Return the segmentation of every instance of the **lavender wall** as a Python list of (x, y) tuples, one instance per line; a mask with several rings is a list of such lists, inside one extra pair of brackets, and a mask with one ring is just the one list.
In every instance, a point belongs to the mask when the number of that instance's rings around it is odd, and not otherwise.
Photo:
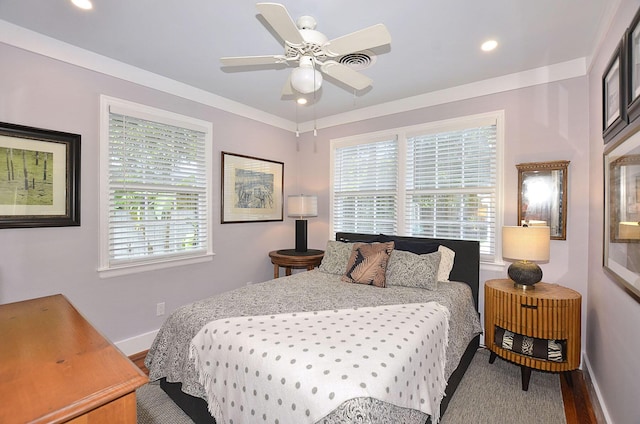
[[(158, 329), (166, 316), (156, 317), (156, 302), (166, 302), (166, 315), (180, 305), (240, 286), (250, 281), (259, 282), (272, 278), (273, 269), (267, 255), (269, 250), (290, 246), (294, 237), (292, 221), (286, 218), (283, 222), (220, 225), (220, 151), (227, 151), (285, 162), (285, 194), (298, 191), (291, 165), (296, 157), (294, 138), (290, 132), (231, 114), (219, 110), (5, 45), (0, 43), (0, 121), (82, 134), (81, 185), (81, 227), (17, 229), (0, 229), (0, 304), (57, 293), (65, 294), (91, 322), (111, 340), (118, 341)], [(211, 262), (106, 279), (101, 279), (97, 273), (99, 249), (99, 97), (103, 94), (199, 118), (213, 123), (214, 203), (213, 246), (216, 254)]]
[(594, 58), (589, 77), (589, 139), (590, 145), (589, 166), (589, 207), (588, 302), (583, 306), (588, 317), (588, 337), (586, 349), (587, 365), (597, 384), (597, 389), (610, 423), (640, 423), (640, 405), (637, 400), (640, 389), (640, 367), (638, 363), (640, 348), (640, 299), (634, 298), (604, 273), (602, 268), (603, 242), (603, 160), (604, 146), (602, 136), (602, 91), (601, 79), (606, 65), (640, 5), (639, 0), (623, 0), (604, 40)]

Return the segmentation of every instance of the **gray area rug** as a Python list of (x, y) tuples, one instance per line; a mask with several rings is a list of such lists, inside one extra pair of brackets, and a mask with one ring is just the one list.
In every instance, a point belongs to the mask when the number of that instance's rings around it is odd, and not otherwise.
[(481, 423), (531, 423), (566, 424), (559, 374), (532, 371), (528, 391), (522, 391), (520, 367), (497, 358), (493, 364), (489, 364), (489, 350), (479, 349), (449, 404), (448, 408), (440, 422), (444, 424)]
[[(532, 371), (528, 392), (521, 391), (520, 367), (497, 358), (493, 365), (488, 363), (489, 354), (487, 350), (481, 348), (475, 356), (440, 422), (446, 424), (522, 423), (524, 424), (535, 423), (566, 424), (559, 375)], [(137, 390), (138, 416), (138, 424), (185, 424), (193, 422), (169, 398), (156, 383), (150, 383)]]

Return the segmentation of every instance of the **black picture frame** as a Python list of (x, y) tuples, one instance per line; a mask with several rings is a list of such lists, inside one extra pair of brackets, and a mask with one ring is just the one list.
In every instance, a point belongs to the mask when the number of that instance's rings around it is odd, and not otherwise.
[(627, 84), (626, 91), (627, 104), (626, 108), (629, 123), (640, 117), (640, 8), (636, 13), (630, 26), (627, 30), (625, 36), (625, 63)]
[(221, 224), (235, 223), (283, 221), (284, 203), (283, 199), (284, 189), (284, 163), (272, 160), (231, 153), (222, 151), (221, 159), (222, 185)]
[(604, 72), (602, 79), (603, 113), (603, 139), (606, 144), (615, 137), (627, 124), (626, 85), (626, 73), (624, 63), (624, 38), (618, 45)]
[(0, 189), (0, 228), (23, 228), (80, 226), (80, 158), (81, 136), (77, 134), (0, 122)]

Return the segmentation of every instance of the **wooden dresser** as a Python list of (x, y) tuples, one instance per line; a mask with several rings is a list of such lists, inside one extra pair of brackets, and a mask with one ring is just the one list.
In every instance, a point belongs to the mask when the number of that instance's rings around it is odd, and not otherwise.
[(149, 380), (134, 364), (87, 322), (68, 300), (62, 294), (0, 305), (0, 423), (55, 423), (94, 424), (103, 423), (136, 424), (136, 390)]
[[(522, 366), (522, 388), (527, 391), (531, 369), (555, 372), (564, 372), (570, 384), (570, 371), (577, 369), (580, 364), (581, 336), (581, 296), (578, 292), (559, 285), (540, 282), (535, 284), (534, 288), (525, 291), (515, 287), (513, 281), (508, 279), (496, 279), (485, 282), (485, 343), (491, 352), (490, 360), (492, 364), (496, 355)], [(516, 334), (536, 339), (558, 341), (564, 344), (564, 358), (560, 361), (541, 359), (503, 348), (495, 343), (496, 326)]]

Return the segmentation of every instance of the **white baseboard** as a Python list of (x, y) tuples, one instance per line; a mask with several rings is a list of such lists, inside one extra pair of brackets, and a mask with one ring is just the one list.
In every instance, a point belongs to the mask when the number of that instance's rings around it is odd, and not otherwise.
[(594, 388), (600, 408), (603, 414), (605, 420), (605, 424), (609, 424), (613, 422), (609, 414), (603, 399), (602, 394), (600, 390), (596, 379), (592, 371), (591, 372), (592, 368), (588, 359), (587, 355), (583, 351), (583, 368), (587, 369), (582, 371), (586, 371), (589, 375), (589, 378)]
[(130, 356), (134, 354), (148, 350), (151, 346), (159, 330), (156, 330), (136, 336), (123, 340), (114, 343), (126, 356)]

